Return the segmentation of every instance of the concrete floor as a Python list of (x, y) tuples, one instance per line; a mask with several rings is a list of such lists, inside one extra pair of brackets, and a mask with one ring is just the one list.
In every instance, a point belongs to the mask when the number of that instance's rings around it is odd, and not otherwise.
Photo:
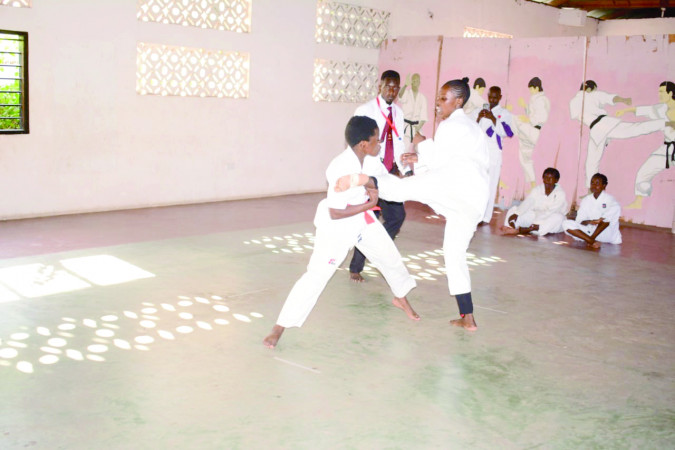
[(346, 270), (337, 271), (304, 327), (287, 330), (275, 351), (264, 348), (260, 342), (272, 326), (288, 291), (307, 265), (314, 230), (311, 221), (319, 194), (257, 200), (30, 220), (0, 223), (0, 403), (2, 408), (0, 448), (101, 449), (287, 449), (608, 448), (675, 449), (675, 300), (674, 292), (675, 237), (670, 233), (623, 228), (625, 244), (590, 252), (561, 235), (540, 239), (496, 236), (494, 224), (479, 229), (469, 249), (478, 332), (471, 333), (449, 327), (448, 320), (458, 315), (441, 270), (442, 221), (417, 204), (408, 205), (408, 219), (396, 243), (419, 282), (409, 299), (423, 319), (415, 324), (390, 304), (391, 295), (382, 277), (374, 270), (363, 285), (349, 284)]

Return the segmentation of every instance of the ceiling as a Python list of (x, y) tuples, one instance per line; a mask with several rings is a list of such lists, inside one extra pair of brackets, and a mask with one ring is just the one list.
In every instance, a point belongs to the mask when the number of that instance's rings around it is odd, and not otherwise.
[(544, 4), (558, 8), (573, 8), (587, 11), (587, 17), (603, 20), (628, 19), (657, 18), (662, 17), (662, 9), (660, 8), (665, 8), (663, 17), (675, 17), (675, 0), (601, 0), (597, 1), (585, 0), (526, 0), (532, 2)]

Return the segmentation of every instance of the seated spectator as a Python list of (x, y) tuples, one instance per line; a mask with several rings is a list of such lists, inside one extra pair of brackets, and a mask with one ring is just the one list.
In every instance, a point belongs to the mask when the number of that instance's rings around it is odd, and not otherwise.
[(583, 198), (575, 220), (565, 220), (563, 224), (564, 232), (576, 239), (585, 241), (588, 247), (600, 248), (600, 242), (616, 244), (621, 244), (622, 239), (619, 227), (619, 219), (621, 211), (621, 206), (613, 197), (605, 192), (608, 183), (607, 176), (596, 172), (591, 179), (590, 188), (591, 193)]
[(514, 235), (519, 234), (523, 235), (532, 234), (543, 236), (550, 233), (559, 233), (563, 231), (562, 225), (567, 211), (566, 195), (562, 188), (557, 184), (560, 178), (560, 172), (554, 168), (547, 168), (543, 173), (543, 184), (535, 187), (521, 204), (510, 208), (507, 213), (504, 225), (500, 228), (504, 235)]

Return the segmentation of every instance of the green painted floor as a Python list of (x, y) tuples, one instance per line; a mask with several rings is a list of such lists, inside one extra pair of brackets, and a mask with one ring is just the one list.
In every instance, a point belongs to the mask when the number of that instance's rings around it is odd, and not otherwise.
[(337, 271), (304, 327), (287, 330), (276, 349), (268, 350), (260, 343), (273, 324), (288, 291), (307, 265), (314, 230), (310, 222), (5, 259), (0, 261), (0, 399), (2, 406), (0, 448), (89, 449), (496, 449), (675, 448), (675, 349), (673, 260), (667, 264), (585, 251), (549, 241), (500, 237), (480, 230), (469, 247), (478, 332), (472, 333), (450, 327), (447, 321), (458, 316), (455, 301), (449, 297), (439, 252), (443, 227), (427, 221), (408, 221), (396, 243), (419, 283), (408, 299), (423, 319), (415, 324), (391, 304), (391, 295), (383, 279), (374, 270), (363, 285), (349, 284), (346, 270)]

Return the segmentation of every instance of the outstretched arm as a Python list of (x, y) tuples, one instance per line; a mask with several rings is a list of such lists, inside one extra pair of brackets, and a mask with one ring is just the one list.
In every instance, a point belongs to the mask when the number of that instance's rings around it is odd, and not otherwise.
[(632, 99), (630, 98), (619, 97), (618, 95), (613, 98), (613, 102), (616, 103), (623, 103), (629, 106), (633, 105), (632, 104)]

